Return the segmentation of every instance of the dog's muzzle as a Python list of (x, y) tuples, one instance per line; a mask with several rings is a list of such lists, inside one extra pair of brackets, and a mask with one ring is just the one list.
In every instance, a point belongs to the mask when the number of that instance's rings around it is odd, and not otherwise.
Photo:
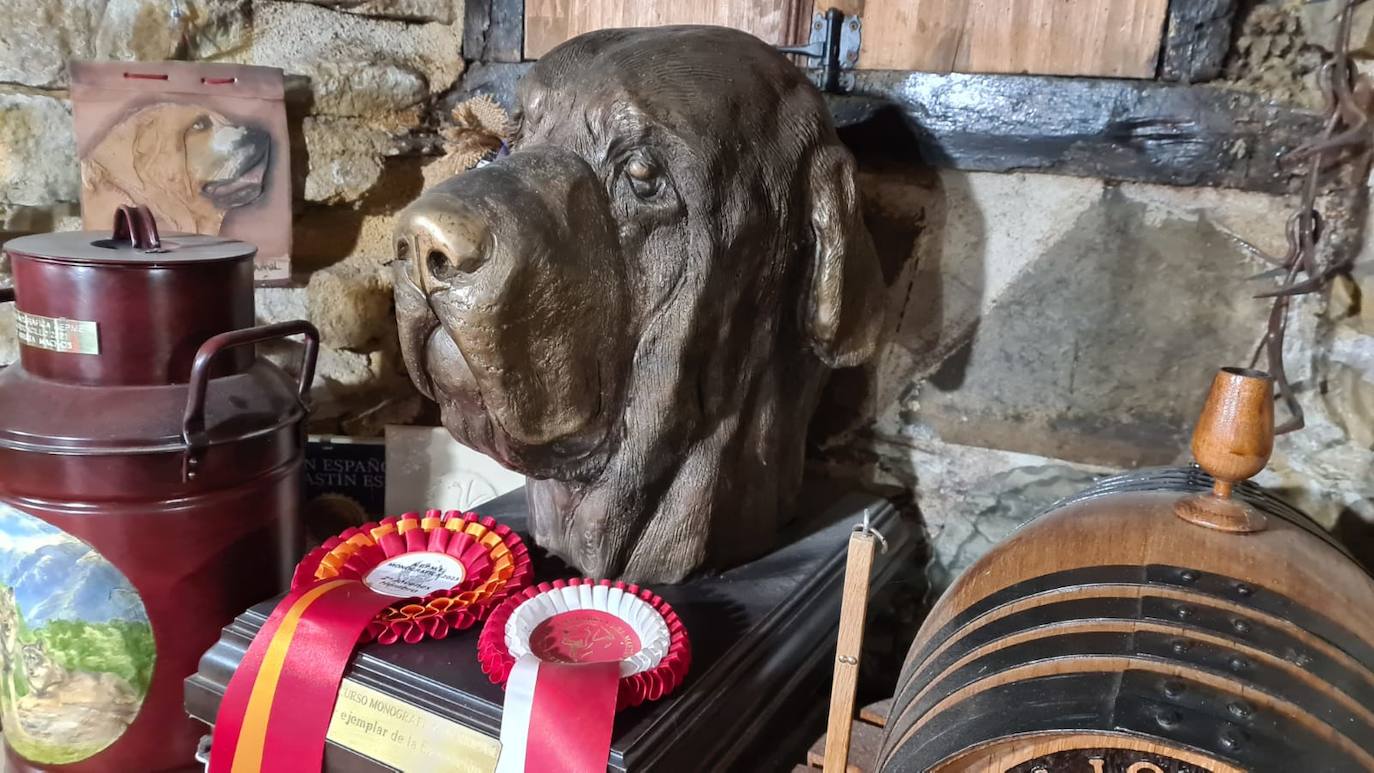
[(464, 173), (428, 191), (399, 216), (396, 227), (396, 298), (403, 357), (417, 386), (441, 405), (445, 425), (461, 441), (535, 478), (590, 468), (608, 441), (634, 342), (628, 326), (625, 271), (608, 202), (595, 174), (578, 156), (561, 150), (521, 151), (485, 167)]

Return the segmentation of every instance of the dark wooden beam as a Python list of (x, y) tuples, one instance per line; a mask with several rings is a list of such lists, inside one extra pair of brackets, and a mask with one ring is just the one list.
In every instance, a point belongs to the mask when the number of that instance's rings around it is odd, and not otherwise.
[(1215, 186), (1276, 193), (1296, 191), (1300, 167), (1279, 162), (1284, 153), (1319, 133), (1321, 121), (1316, 113), (1270, 103), (1252, 94), (1213, 86), (1164, 84), (1148, 81), (1005, 75), (936, 74), (909, 72), (858, 71), (850, 95), (827, 97), (845, 139), (858, 152), (914, 157), (931, 165), (974, 171), (1027, 171), (1163, 184)]
[(524, 0), (468, 0), (465, 4), (464, 34), (462, 54), (465, 60), (487, 62), (519, 62), (523, 60)]
[(1189, 83), (1197, 83), (1213, 79), (1220, 75), (1225, 57), (1230, 49), (1232, 26), (1237, 10), (1236, 0), (1170, 0), (1168, 16), (1167, 32), (1164, 44), (1160, 74), (1165, 80)]
[(514, 63), (482, 62), (470, 63), (456, 87), (441, 98), (437, 106), (440, 116), (448, 116), (454, 105), (477, 95), (488, 95), (509, 112), (514, 112), (516, 85), (532, 66), (533, 62)]
[[(844, 140), (860, 155), (901, 156), (939, 167), (973, 171), (1035, 172), (1174, 185), (1201, 185), (1277, 193), (1296, 191), (1300, 168), (1280, 162), (1281, 155), (1320, 132), (1321, 118), (1313, 112), (1270, 103), (1252, 94), (1216, 86), (1167, 84), (1148, 81), (1008, 75), (937, 74), (899, 71), (856, 71), (851, 94), (826, 96)], [(446, 103), (485, 93), (512, 109), (514, 86), (532, 64), (474, 64)]]

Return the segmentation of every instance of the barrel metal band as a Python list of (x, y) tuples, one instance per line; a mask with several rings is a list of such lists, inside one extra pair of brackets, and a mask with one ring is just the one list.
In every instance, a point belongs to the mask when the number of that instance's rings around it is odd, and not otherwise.
[[(1374, 724), (1365, 716), (1359, 716), (1331, 696), (1271, 664), (1216, 644), (1147, 631), (1131, 632), (1088, 632), (1044, 636), (993, 650), (946, 673), (932, 673), (929, 678), (938, 679), (917, 702), (903, 709), (903, 717), (923, 717), (949, 696), (980, 681), (1020, 666), (1054, 661), (1069, 663), (1108, 659), (1129, 659), (1145, 672), (1153, 663), (1179, 673), (1179, 681), (1161, 700), (1172, 705), (1171, 716), (1190, 717), (1197, 712), (1218, 716), (1233, 715), (1232, 721), (1248, 725), (1248, 716), (1256, 711), (1247, 695), (1261, 701), (1263, 695), (1278, 705), (1290, 706), (1325, 724), (1360, 747), (1374, 754)], [(1187, 695), (1183, 683), (1191, 672), (1199, 682), (1206, 679), (1236, 685), (1235, 692), (1215, 687), (1197, 695)], [(1110, 693), (1099, 697), (1110, 701)]]
[(996, 591), (961, 611), (926, 642), (921, 651), (908, 657), (903, 673), (915, 667), (942, 643), (980, 616), (1000, 606), (1047, 591), (1094, 585), (1117, 584), (1159, 588), (1185, 589), (1204, 600), (1209, 597), (1251, 608), (1289, 621), (1338, 648), (1369, 669), (1374, 670), (1374, 647), (1334, 621), (1283, 595), (1236, 579), (1192, 569), (1159, 565), (1110, 565), (1086, 567), (1043, 575)]
[(897, 765), (903, 770), (931, 770), (979, 742), (991, 739), (1068, 731), (1125, 732), (1169, 746), (1204, 752), (1222, 761), (1250, 770), (1273, 770), (1275, 761), (1282, 761), (1286, 770), (1336, 771), (1364, 769), (1355, 758), (1311, 732), (1290, 717), (1260, 708), (1242, 718), (1229, 710), (1227, 696), (1203, 684), (1141, 671), (1099, 672), (1050, 675), (996, 685), (975, 694), (933, 717), (915, 733), (908, 733), (911, 722), (904, 727), (889, 726), (885, 735), (899, 746), (885, 748), (879, 766)]
[[(1181, 494), (1211, 492), (1215, 480), (1195, 464), (1185, 467), (1169, 467), (1127, 472), (1101, 479), (1091, 488), (1058, 501), (1042, 512), (1050, 513), (1078, 503), (1096, 500), (1104, 496), (1128, 493), (1168, 493)], [(1345, 546), (1303, 513), (1267, 490), (1248, 480), (1235, 485), (1231, 496), (1304, 530), (1355, 562), (1354, 557)]]
[[(1187, 617), (1179, 618), (1180, 605), (1172, 599), (1123, 597), (1084, 598), (1036, 605), (968, 630), (903, 680), (897, 703), (907, 694), (915, 694), (965, 656), (997, 640), (1026, 631), (1068, 623), (1099, 624), (1103, 626), (1116, 622), (1148, 621), (1184, 630), (1187, 634), (1179, 637), (1157, 634), (1169, 640), (1169, 648), (1189, 649), (1202, 644), (1203, 637), (1225, 638), (1239, 642), (1300, 668), (1364, 705), (1374, 707), (1374, 672), (1357, 673), (1343, 663), (1293, 637), (1289, 632), (1251, 619), (1246, 619), (1243, 632), (1237, 630), (1237, 619), (1226, 611), (1200, 605), (1187, 605)], [(1140, 634), (1142, 642), (1152, 641), (1147, 634)], [(1046, 636), (1053, 635), (1053, 629), (1046, 629)]]

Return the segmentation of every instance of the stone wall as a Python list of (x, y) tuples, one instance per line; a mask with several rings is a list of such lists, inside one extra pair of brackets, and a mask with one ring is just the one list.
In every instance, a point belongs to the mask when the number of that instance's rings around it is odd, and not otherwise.
[[(936, 548), (935, 580), (946, 581), (1036, 512), (1109, 472), (1142, 466), (1186, 463), (1192, 425), (1217, 366), (1246, 365), (1263, 332), (1269, 304), (1251, 296), (1277, 284), (1254, 249), (1281, 256), (1286, 248), (1284, 225), (1296, 202), (1289, 197), (1226, 190), (1127, 184), (1036, 174), (982, 174), (870, 166), (863, 176), (866, 211), (889, 277), (889, 336), (879, 360), (865, 371), (840, 374), (832, 386), (825, 415), (813, 434), (821, 462), (834, 471), (914, 489)], [(1374, 344), (1369, 311), (1357, 301), (1368, 270), (1362, 268), (1327, 298), (1302, 298), (1290, 323), (1287, 365), (1306, 411), (1307, 429), (1280, 438), (1270, 467), (1260, 478), (1326, 524), (1356, 538), (1374, 512)]]
[[(1185, 461), (1188, 434), (1211, 373), (1220, 364), (1247, 364), (1268, 306), (1250, 296), (1275, 282), (1251, 248), (1282, 255), (1290, 198), (1230, 191), (1119, 184), (1046, 175), (960, 173), (861, 160), (865, 205), (890, 284), (887, 344), (873, 366), (836, 375), (813, 435), (816, 463), (837, 473), (904, 485), (916, 491), (935, 542), (937, 580), (946, 579), (1035, 512), (1111, 469)], [(184, 58), (272, 65), (286, 70), (294, 141), (296, 284), (257, 292), (263, 322), (309, 317), (326, 340), (315, 390), (317, 431), (376, 434), (384, 424), (433, 420), (405, 377), (397, 354), (388, 275), (390, 217), (422, 189), (454, 169), (436, 154), (434, 130), (463, 73), (461, 0), (18, 0), (11, 2), (0, 52), (0, 236), (75, 226), (77, 181), (64, 63), (70, 58)], [(1308, 429), (1282, 438), (1265, 481), (1356, 542), (1364, 540), (1374, 507), (1374, 313), (1359, 299), (1373, 263), (1365, 261), (1327, 297), (1303, 298), (1291, 321), (1289, 366), (1307, 413)], [(1325, 55), (1305, 40), (1296, 3), (1254, 4), (1226, 73), (1233, 84), (1299, 103), (1312, 103), (1312, 74)], [(0, 307), (0, 364), (15, 358), (11, 312)], [(1346, 224), (1345, 233), (1359, 235), (1363, 223)]]

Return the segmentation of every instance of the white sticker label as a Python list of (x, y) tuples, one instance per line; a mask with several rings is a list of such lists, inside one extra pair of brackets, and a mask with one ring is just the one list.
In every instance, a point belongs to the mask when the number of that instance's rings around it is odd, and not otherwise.
[(401, 555), (386, 560), (371, 570), (364, 579), (365, 584), (376, 592), (403, 598), (422, 597), (437, 591), (453, 589), (465, 580), (465, 568), (459, 560), (447, 554), (435, 552), (415, 552)]
[(99, 343), (97, 322), (45, 317), (16, 310), (15, 317), (18, 338), (20, 342), (31, 347), (64, 353), (99, 355)]

